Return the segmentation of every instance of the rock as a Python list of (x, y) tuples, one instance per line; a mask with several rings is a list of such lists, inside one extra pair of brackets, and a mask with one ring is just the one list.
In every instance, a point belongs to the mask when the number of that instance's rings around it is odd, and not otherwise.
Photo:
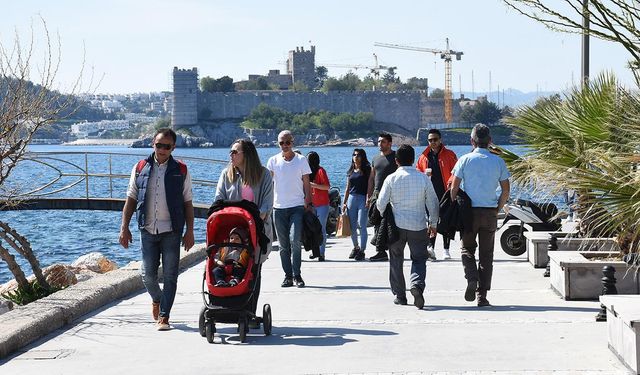
[(114, 270), (118, 268), (117, 264), (113, 262), (108, 259), (102, 254), (98, 252), (93, 252), (82, 256), (72, 263), (73, 267), (85, 268), (98, 273), (103, 273), (108, 272)]
[(14, 279), (12, 279), (4, 284), (0, 285), (0, 295), (5, 294), (16, 289), (17, 289), (18, 285), (17, 281)]
[(59, 264), (55, 264), (50, 266), (43, 269), (43, 274), (50, 286), (58, 288), (64, 288), (77, 283), (78, 281), (73, 270), (73, 268), (67, 265)]
[(13, 302), (0, 297), (0, 315), (12, 310), (14, 307), (14, 306)]
[(90, 270), (86, 268), (75, 268), (75, 272), (78, 283), (79, 282), (85, 281), (90, 279), (100, 274), (98, 273)]

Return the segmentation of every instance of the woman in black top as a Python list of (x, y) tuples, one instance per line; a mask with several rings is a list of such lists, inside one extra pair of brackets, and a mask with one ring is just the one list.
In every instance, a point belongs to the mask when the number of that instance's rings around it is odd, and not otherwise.
[[(347, 173), (348, 177), (343, 204), (343, 212), (345, 208), (350, 220), (351, 233), (351, 237), (354, 247), (349, 256), (350, 259), (360, 260), (364, 260), (367, 241), (368, 204), (367, 197), (369, 178), (371, 171), (371, 167), (364, 150), (359, 148), (353, 150), (351, 165)], [(358, 236), (357, 231), (359, 227), (360, 233), (360, 244), (358, 244)]]

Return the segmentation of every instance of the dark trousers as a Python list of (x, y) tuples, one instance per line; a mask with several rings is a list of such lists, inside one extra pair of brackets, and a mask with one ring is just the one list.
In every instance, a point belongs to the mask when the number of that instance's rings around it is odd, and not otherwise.
[[(218, 266), (213, 269), (214, 280), (217, 282), (222, 280), (222, 281), (226, 280), (227, 273), (226, 272), (226, 268), (223, 266)], [(247, 268), (241, 267), (232, 267), (231, 276), (239, 280), (243, 279)]]
[[(444, 245), (444, 249), (449, 249), (450, 247), (450, 238), (444, 235), (442, 235)], [(435, 248), (436, 241), (437, 235), (433, 237), (430, 237), (429, 240), (429, 246), (432, 246), (430, 247)]]
[[(490, 290), (491, 286), (493, 263), (495, 233), (497, 228), (497, 208), (472, 208), (473, 220), (473, 224), (471, 230), (465, 230), (462, 237), (462, 242), (461, 253), (464, 270), (467, 281), (478, 281), (478, 290), (482, 293)], [(478, 265), (476, 264), (475, 251), (478, 247)]]
[(390, 266), (389, 271), (389, 277), (391, 289), (394, 295), (401, 299), (406, 299), (406, 285), (403, 272), (404, 252), (405, 247), (408, 243), (410, 253), (411, 265), (410, 284), (411, 288), (417, 288), (423, 292), (425, 288), (427, 251), (426, 246), (428, 238), (428, 234), (426, 229), (416, 231), (406, 230), (399, 227), (399, 240), (389, 245)]

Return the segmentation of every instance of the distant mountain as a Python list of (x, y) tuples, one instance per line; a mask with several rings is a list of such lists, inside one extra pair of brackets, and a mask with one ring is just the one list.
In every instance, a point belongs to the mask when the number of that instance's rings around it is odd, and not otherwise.
[[(485, 92), (476, 92), (474, 96), (472, 92), (467, 92), (463, 91), (464, 98), (474, 99), (481, 96), (488, 96), (488, 99), (502, 107), (506, 105), (513, 108), (525, 105), (533, 105), (538, 98), (547, 97), (556, 94), (562, 94), (561, 92), (555, 91), (525, 92), (515, 89), (510, 88), (505, 90), (493, 91), (488, 94)], [(459, 92), (455, 91), (453, 94), (457, 97), (459, 97)]]

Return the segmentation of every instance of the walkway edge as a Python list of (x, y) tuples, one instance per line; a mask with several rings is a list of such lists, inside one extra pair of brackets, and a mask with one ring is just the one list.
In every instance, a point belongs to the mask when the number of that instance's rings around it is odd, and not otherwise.
[[(25, 306), (20, 306), (11, 311), (1, 315), (0, 328), (0, 359), (64, 326), (71, 324), (77, 319), (112, 302), (144, 289), (139, 269), (135, 268), (118, 269), (92, 278), (69, 287)], [(183, 270), (204, 260), (206, 251), (205, 244), (195, 246), (190, 252), (181, 251), (180, 269)]]

